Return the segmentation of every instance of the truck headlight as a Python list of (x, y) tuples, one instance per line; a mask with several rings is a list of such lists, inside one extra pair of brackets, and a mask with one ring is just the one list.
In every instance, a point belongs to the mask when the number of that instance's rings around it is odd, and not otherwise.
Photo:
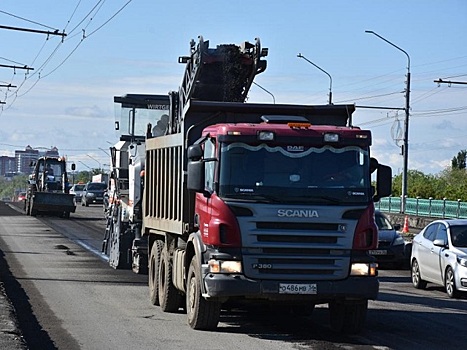
[(352, 263), (351, 267), (351, 271), (350, 275), (353, 276), (377, 276), (377, 264), (375, 263)]
[(209, 272), (212, 273), (241, 273), (242, 271), (242, 265), (240, 261), (227, 261), (215, 260), (213, 259), (208, 261), (209, 268)]

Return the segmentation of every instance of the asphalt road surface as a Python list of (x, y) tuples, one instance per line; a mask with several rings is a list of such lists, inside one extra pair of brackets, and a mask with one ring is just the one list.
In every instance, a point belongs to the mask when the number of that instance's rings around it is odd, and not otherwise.
[(416, 290), (411, 286), (409, 270), (380, 270), (380, 293), (377, 301), (370, 302), (365, 331), (355, 336), (340, 335), (330, 331), (327, 306), (320, 306), (308, 317), (287, 317), (275, 312), (235, 310), (222, 314), (218, 329), (214, 332), (194, 331), (187, 325), (186, 316), (181, 309), (178, 313), (165, 313), (150, 304), (146, 276), (135, 275), (130, 271), (117, 271), (110, 268), (100, 253), (104, 224), (102, 206), (79, 207), (69, 220), (56, 217), (13, 215), (11, 209), (0, 203), (0, 250), (3, 254), (0, 262), (7, 273), (3, 273), (5, 289), (16, 310), (19, 326), (30, 349), (211, 349), (249, 349), (424, 349), (466, 348), (467, 340), (465, 326), (467, 318), (467, 296), (457, 299), (449, 299), (442, 288), (431, 285), (425, 290)]

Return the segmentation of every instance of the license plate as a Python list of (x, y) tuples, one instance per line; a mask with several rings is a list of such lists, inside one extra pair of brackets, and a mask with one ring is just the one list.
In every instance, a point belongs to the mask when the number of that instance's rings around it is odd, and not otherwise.
[(371, 255), (387, 255), (387, 251), (385, 250), (370, 250), (369, 253)]
[(317, 285), (315, 284), (298, 284), (284, 283), (280, 283), (279, 286), (279, 294), (317, 294)]

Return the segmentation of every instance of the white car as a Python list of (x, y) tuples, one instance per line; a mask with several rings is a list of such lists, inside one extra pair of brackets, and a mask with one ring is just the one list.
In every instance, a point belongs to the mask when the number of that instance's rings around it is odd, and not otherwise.
[(71, 188), (69, 192), (69, 193), (74, 195), (75, 196), (74, 199), (75, 205), (77, 202), (81, 202), (82, 195), (85, 185), (86, 184), (74, 184)]
[(420, 289), (426, 288), (427, 282), (445, 286), (448, 296), (452, 298), (458, 297), (461, 291), (466, 293), (467, 289), (467, 220), (463, 219), (446, 219), (442, 220), (436, 220), (428, 225), (418, 234), (413, 239), (411, 263), (411, 272), (413, 287)]

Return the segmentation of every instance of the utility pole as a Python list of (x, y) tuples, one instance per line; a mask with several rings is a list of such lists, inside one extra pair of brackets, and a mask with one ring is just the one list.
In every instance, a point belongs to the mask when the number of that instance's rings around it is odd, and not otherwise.
[(26, 66), (18, 66), (6, 65), (0, 64), (0, 67), (7, 68), (19, 69), (30, 70), (34, 70), (34, 68), (29, 67), (25, 65)]
[(51, 35), (56, 35), (64, 37), (68, 35), (64, 33), (60, 33), (58, 29), (57, 29), (53, 31), (48, 31), (38, 30), (26, 28), (16, 27), (6, 26), (0, 25), (0, 29), (14, 30), (18, 31), (22, 31), (36, 33)]
[(439, 84), (443, 83), (451, 85), (457, 84), (462, 85), (467, 85), (467, 82), (451, 81), (445, 81), (441, 79), (437, 79), (439, 80), (434, 80), (434, 82)]
[(404, 214), (406, 209), (406, 201), (408, 190), (407, 191), (408, 163), (408, 139), (409, 127), (410, 105), (410, 83), (411, 79), (410, 66), (410, 57), (406, 51), (391, 42), (373, 31), (366, 30), (365, 33), (373, 34), (379, 38), (397, 49), (405, 54), (408, 60), (407, 67), (406, 92), (405, 90), (405, 110), (404, 133), (404, 142), (402, 147), (403, 161), (402, 188), (401, 209), (401, 213)]
[[(57, 35), (62, 37), (63, 38), (68, 35), (63, 32), (64, 33), (60, 33), (58, 29), (57, 29), (53, 31), (47, 31), (31, 29), (27, 28), (15, 27), (0, 25), (0, 29), (14, 30), (18, 31), (22, 31), (36, 33), (51, 35)], [(34, 68), (29, 67), (26, 65), (22, 66), (18, 66), (4, 65), (0, 64), (0, 67), (6, 68), (21, 69), (30, 70), (34, 70)], [(0, 101), (0, 105), (6, 104), (6, 102)], [(14, 87), (10, 85), (11, 86), (3, 86), (6, 87)]]

